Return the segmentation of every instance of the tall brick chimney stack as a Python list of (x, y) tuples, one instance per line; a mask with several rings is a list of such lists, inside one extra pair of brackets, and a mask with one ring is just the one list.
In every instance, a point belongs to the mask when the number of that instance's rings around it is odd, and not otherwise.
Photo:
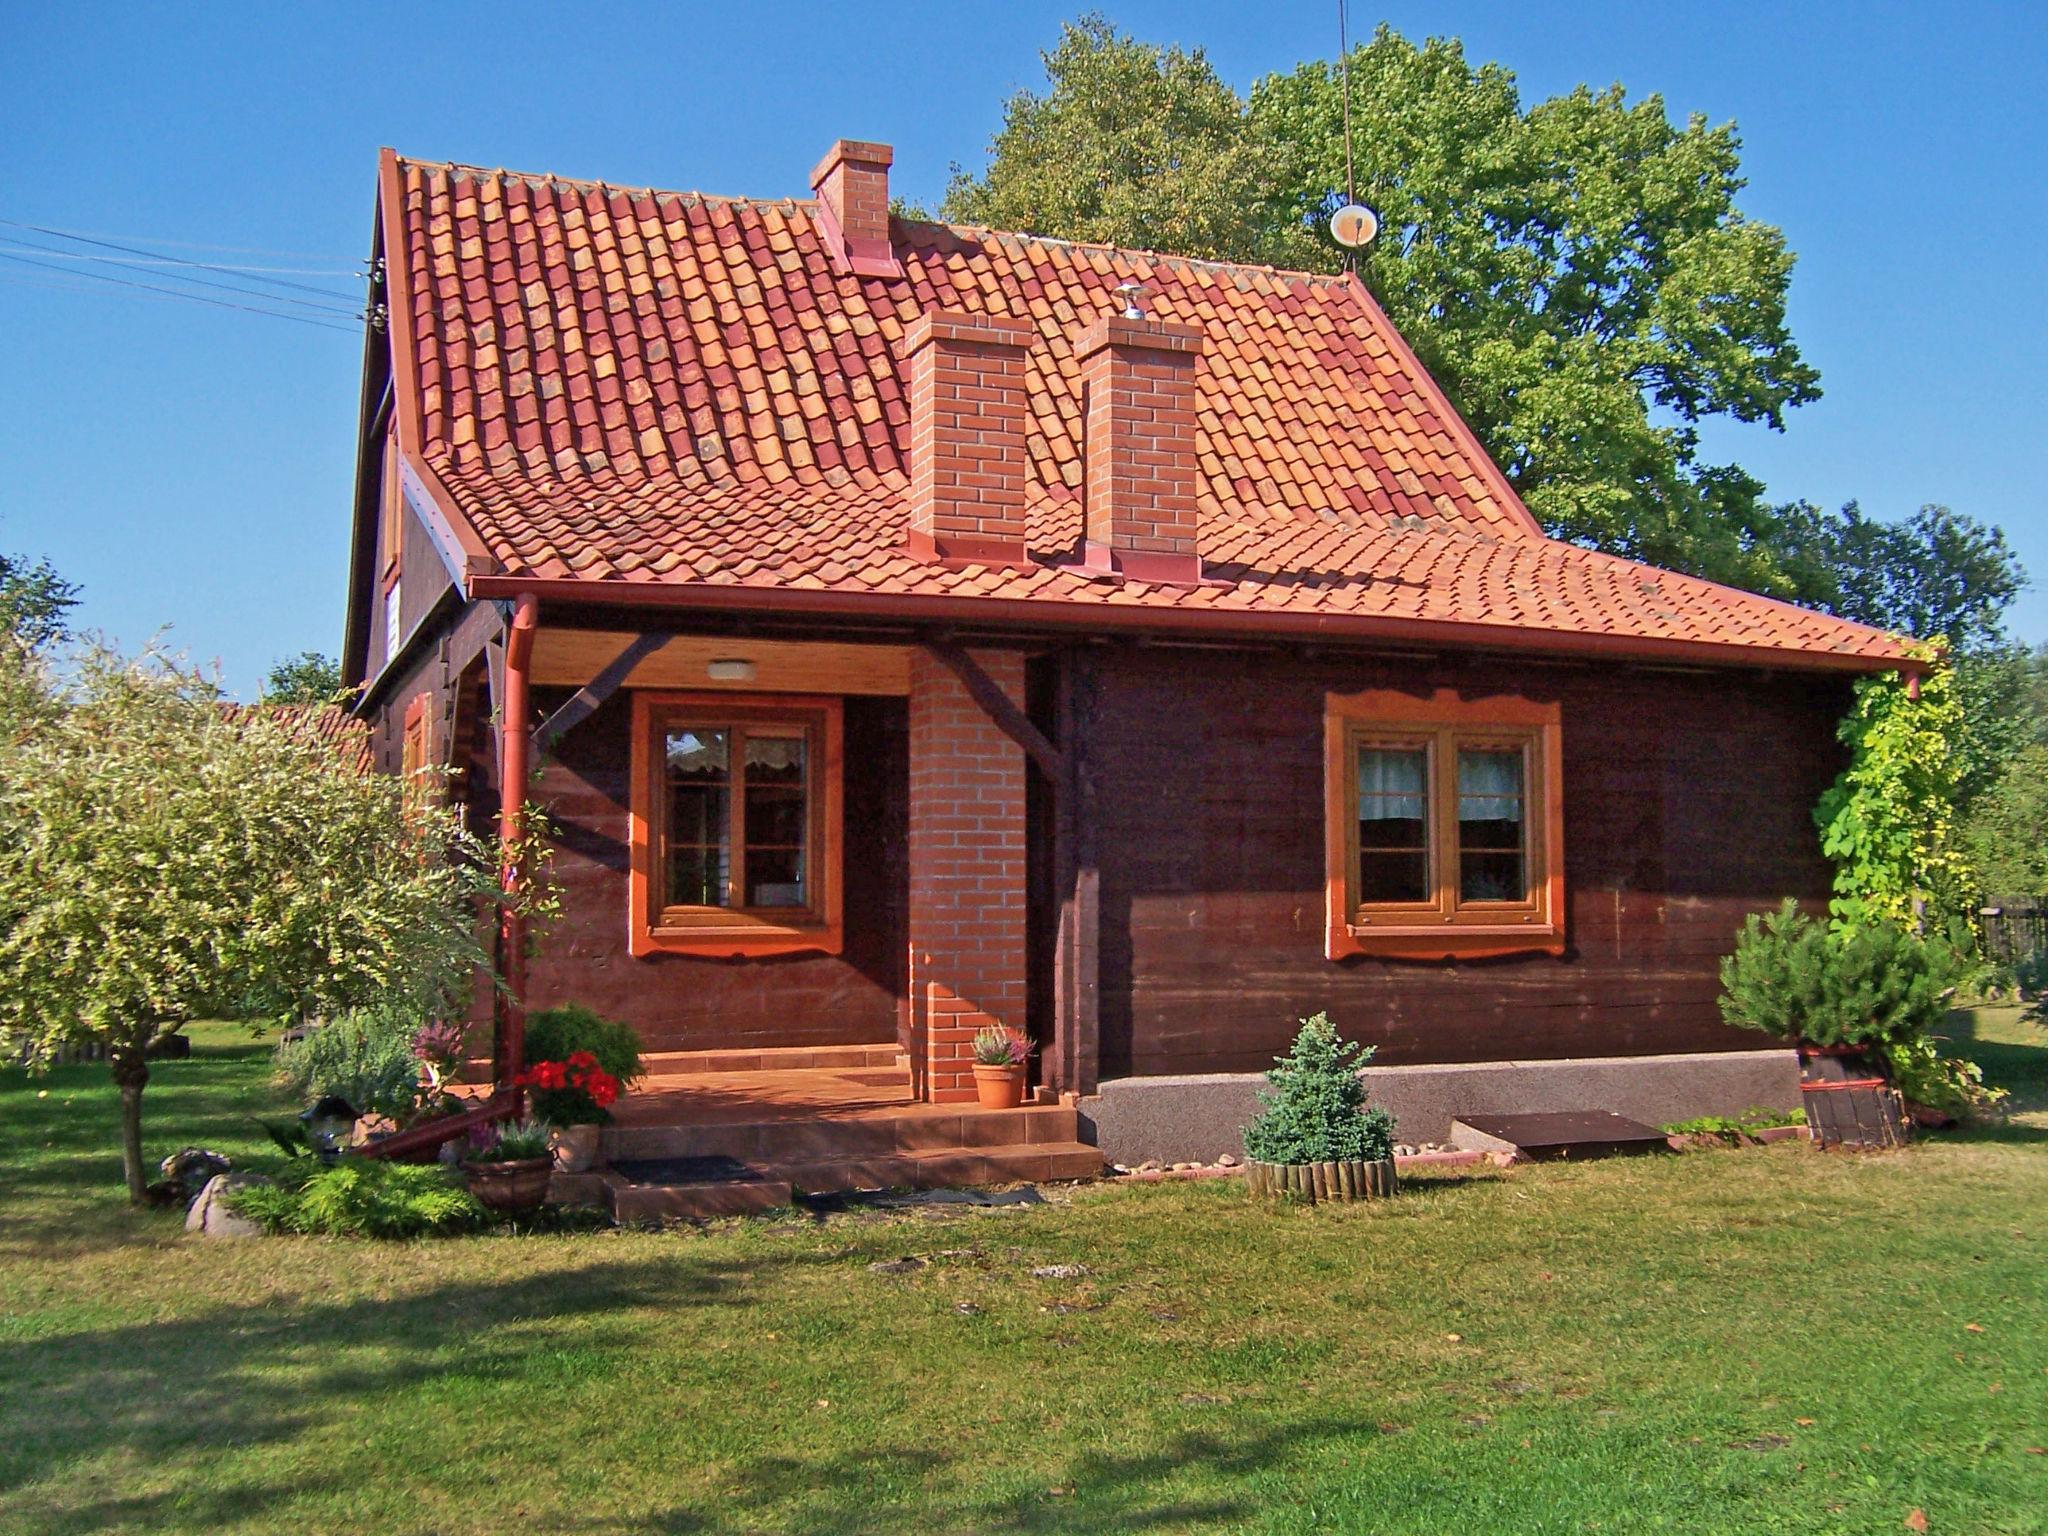
[(1075, 351), (1086, 389), (1084, 527), (1086, 563), (1142, 580), (1193, 583), (1203, 578), (1197, 545), (1196, 367), (1203, 343), (1199, 329), (1151, 319), (1111, 313), (1096, 320), (1077, 337)]
[(864, 277), (900, 277), (902, 270), (891, 245), (889, 226), (889, 169), (894, 157), (890, 145), (839, 139), (812, 172), (811, 184), (816, 195), (817, 219), (821, 235), (841, 269)]
[(1027, 322), (948, 311), (922, 314), (907, 331), (901, 349), (909, 367), (911, 488), (908, 544), (921, 558), (1026, 566), (1025, 485), (1025, 353), (1035, 334)]

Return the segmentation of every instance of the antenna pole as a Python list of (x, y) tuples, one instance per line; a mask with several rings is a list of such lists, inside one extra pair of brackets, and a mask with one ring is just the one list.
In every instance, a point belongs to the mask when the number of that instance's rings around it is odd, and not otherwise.
[[(1342, 103), (1347, 205), (1357, 203), (1353, 162), (1351, 118), (1351, 100), (1347, 10), (1347, 0), (1337, 0), (1340, 40), (1340, 56), (1342, 72)], [(1346, 250), (1345, 269), (1348, 274), (1355, 269), (1356, 251)]]

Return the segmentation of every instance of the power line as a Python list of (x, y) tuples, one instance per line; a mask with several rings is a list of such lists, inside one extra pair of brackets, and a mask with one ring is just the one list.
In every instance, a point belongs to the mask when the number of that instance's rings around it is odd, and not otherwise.
[[(360, 279), (364, 274), (359, 270), (324, 269), (235, 264), (209, 264), (207, 270), (240, 274), (282, 274)], [(64, 252), (64, 259), (81, 262), (129, 265), (112, 258), (87, 252)], [(133, 265), (169, 266), (190, 264), (173, 257), (143, 258)], [(55, 249), (31, 245), (34, 249)], [(35, 228), (27, 225), (16, 225), (22, 228)]]
[(355, 335), (355, 328), (328, 320), (277, 309), (269, 309), (217, 299), (183, 290), (164, 287), (99, 273), (86, 273), (0, 250), (0, 260), (58, 272), (74, 283), (99, 283), (221, 308), (286, 320)]
[(115, 241), (125, 240), (178, 249), (212, 251), (230, 254), (255, 255), (289, 259), (323, 261), (330, 259), (328, 254), (223, 245), (145, 236), (114, 235), (103, 232), (86, 232), (48, 229), (30, 224), (19, 224), (15, 227), (29, 228), (70, 239)]
[[(110, 257), (101, 259), (108, 264), (154, 276), (160, 275), (200, 286), (262, 299), (269, 303), (280, 305), (288, 304), (325, 313), (347, 315), (357, 313), (347, 302), (335, 302), (346, 297), (328, 290), (308, 290), (323, 293), (325, 301), (319, 303), (281, 293), (179, 273), (161, 273), (137, 263)], [(66, 259), (72, 254), (59, 249), (13, 238), (6, 241), (6, 248), (17, 252), (27, 251)]]
[[(165, 256), (161, 252), (122, 244), (94, 237), (72, 234), (56, 229), (0, 218), (0, 226), (27, 230), (55, 238), (68, 239), (102, 248), (204, 270), (232, 273), (229, 269), (212, 263)], [(278, 277), (259, 279), (279, 287), (292, 288), (333, 298), (332, 291)], [(189, 280), (196, 282), (205, 281), (197, 278)]]

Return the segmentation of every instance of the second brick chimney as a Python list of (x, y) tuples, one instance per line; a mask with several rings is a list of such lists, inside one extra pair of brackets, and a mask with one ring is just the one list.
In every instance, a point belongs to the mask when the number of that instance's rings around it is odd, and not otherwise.
[(1085, 562), (1141, 580), (1194, 583), (1203, 578), (1197, 545), (1196, 364), (1203, 345), (1200, 330), (1162, 321), (1113, 314), (1100, 317), (1078, 336), (1075, 349), (1086, 391), (1084, 507)]
[(909, 370), (911, 506), (906, 542), (919, 558), (1026, 566), (1025, 473), (1025, 353), (1036, 333), (1026, 322), (950, 311), (930, 311), (918, 317), (905, 334), (901, 349)]
[(902, 270), (891, 245), (889, 225), (889, 170), (894, 156), (890, 145), (839, 139), (819, 163), (811, 175), (820, 234), (839, 268), (861, 276), (899, 277)]

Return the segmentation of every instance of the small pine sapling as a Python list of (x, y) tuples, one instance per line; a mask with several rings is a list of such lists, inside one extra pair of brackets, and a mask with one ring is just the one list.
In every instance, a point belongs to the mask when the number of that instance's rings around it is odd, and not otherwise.
[(1395, 1120), (1384, 1108), (1366, 1106), (1366, 1090), (1358, 1072), (1374, 1055), (1372, 1048), (1341, 1040), (1325, 1013), (1304, 1020), (1292, 1048), (1267, 1075), (1271, 1091), (1261, 1091), (1262, 1112), (1244, 1132), (1247, 1155), (1261, 1162), (1280, 1164), (1386, 1160), (1392, 1156)]

